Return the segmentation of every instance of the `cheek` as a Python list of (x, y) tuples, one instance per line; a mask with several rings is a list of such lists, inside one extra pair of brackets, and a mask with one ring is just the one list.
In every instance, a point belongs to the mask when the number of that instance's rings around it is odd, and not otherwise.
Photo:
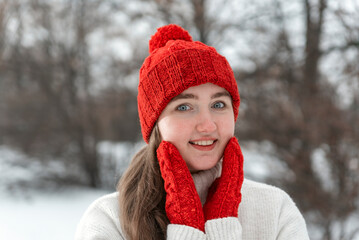
[(229, 137), (233, 137), (234, 135), (235, 126), (235, 122), (233, 120), (232, 118), (232, 120), (227, 123), (226, 122), (227, 130), (227, 134), (231, 136)]
[(221, 135), (229, 138), (233, 136), (234, 136), (234, 132), (235, 126), (234, 117), (229, 116), (224, 118), (223, 118), (219, 121), (219, 125), (218, 128), (221, 133)]
[(176, 120), (178, 119), (173, 119), (169, 117), (165, 117), (158, 122), (158, 125), (161, 136), (163, 140), (168, 141), (172, 143), (176, 146), (185, 139), (188, 134), (189, 129), (189, 125), (184, 122), (186, 121)]

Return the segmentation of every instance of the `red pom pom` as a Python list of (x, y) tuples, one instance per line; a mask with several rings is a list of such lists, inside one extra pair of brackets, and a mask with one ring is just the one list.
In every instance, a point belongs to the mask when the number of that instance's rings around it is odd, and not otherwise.
[(152, 36), (150, 41), (149, 42), (149, 53), (152, 53), (155, 49), (159, 48), (164, 47), (169, 40), (179, 40), (192, 41), (192, 37), (190, 35), (186, 30), (179, 26), (174, 24), (171, 24), (158, 28), (156, 33)]

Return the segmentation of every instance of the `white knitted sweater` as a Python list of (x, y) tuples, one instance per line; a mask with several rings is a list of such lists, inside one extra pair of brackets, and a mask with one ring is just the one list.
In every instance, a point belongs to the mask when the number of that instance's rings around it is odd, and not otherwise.
[[(189, 240), (193, 239), (204, 240), (266, 240), (305, 240), (309, 239), (304, 219), (292, 199), (283, 191), (275, 187), (245, 179), (241, 190), (242, 198), (238, 211), (238, 218), (233, 217), (210, 220), (205, 223), (205, 233), (188, 226), (172, 224), (168, 225), (167, 234), (167, 240)], [(95, 201), (87, 210), (83, 216), (77, 228), (75, 240), (114, 240), (125, 239), (121, 229), (119, 218), (118, 197), (118, 193), (113, 193), (102, 197)], [(221, 166), (218, 166), (208, 171), (193, 175), (194, 181), (202, 202), (203, 203), (206, 197), (208, 188), (217, 176)]]

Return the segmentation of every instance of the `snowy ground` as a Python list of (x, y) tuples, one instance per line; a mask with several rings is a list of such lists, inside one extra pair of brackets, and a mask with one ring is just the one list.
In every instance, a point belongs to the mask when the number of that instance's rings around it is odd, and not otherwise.
[(0, 145), (0, 240), (48, 240), (73, 239), (77, 223), (88, 205), (95, 199), (108, 192), (102, 190), (98, 190), (76, 187), (62, 187), (49, 180), (43, 180), (48, 176), (55, 171), (60, 174), (64, 169), (59, 162), (53, 162), (44, 166), (38, 159), (32, 159), (21, 153), (13, 149)]
[(5, 240), (56, 240), (73, 239), (76, 227), (83, 213), (89, 204), (98, 197), (107, 193), (107, 192), (99, 190), (83, 189), (69, 189), (59, 191), (61, 192), (45, 193), (39, 192), (26, 199), (16, 198), (9, 196), (1, 196), (0, 201), (0, 239)]

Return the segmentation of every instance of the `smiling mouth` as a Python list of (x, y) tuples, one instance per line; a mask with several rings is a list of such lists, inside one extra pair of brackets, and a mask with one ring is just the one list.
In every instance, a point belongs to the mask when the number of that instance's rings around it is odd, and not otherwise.
[(198, 141), (191, 141), (189, 142), (193, 148), (202, 152), (207, 152), (211, 151), (215, 148), (217, 141), (218, 140), (202, 140)]
[(190, 141), (189, 143), (193, 145), (204, 146), (209, 146), (213, 144), (213, 143), (217, 141), (218, 140), (205, 140), (201, 141)]

